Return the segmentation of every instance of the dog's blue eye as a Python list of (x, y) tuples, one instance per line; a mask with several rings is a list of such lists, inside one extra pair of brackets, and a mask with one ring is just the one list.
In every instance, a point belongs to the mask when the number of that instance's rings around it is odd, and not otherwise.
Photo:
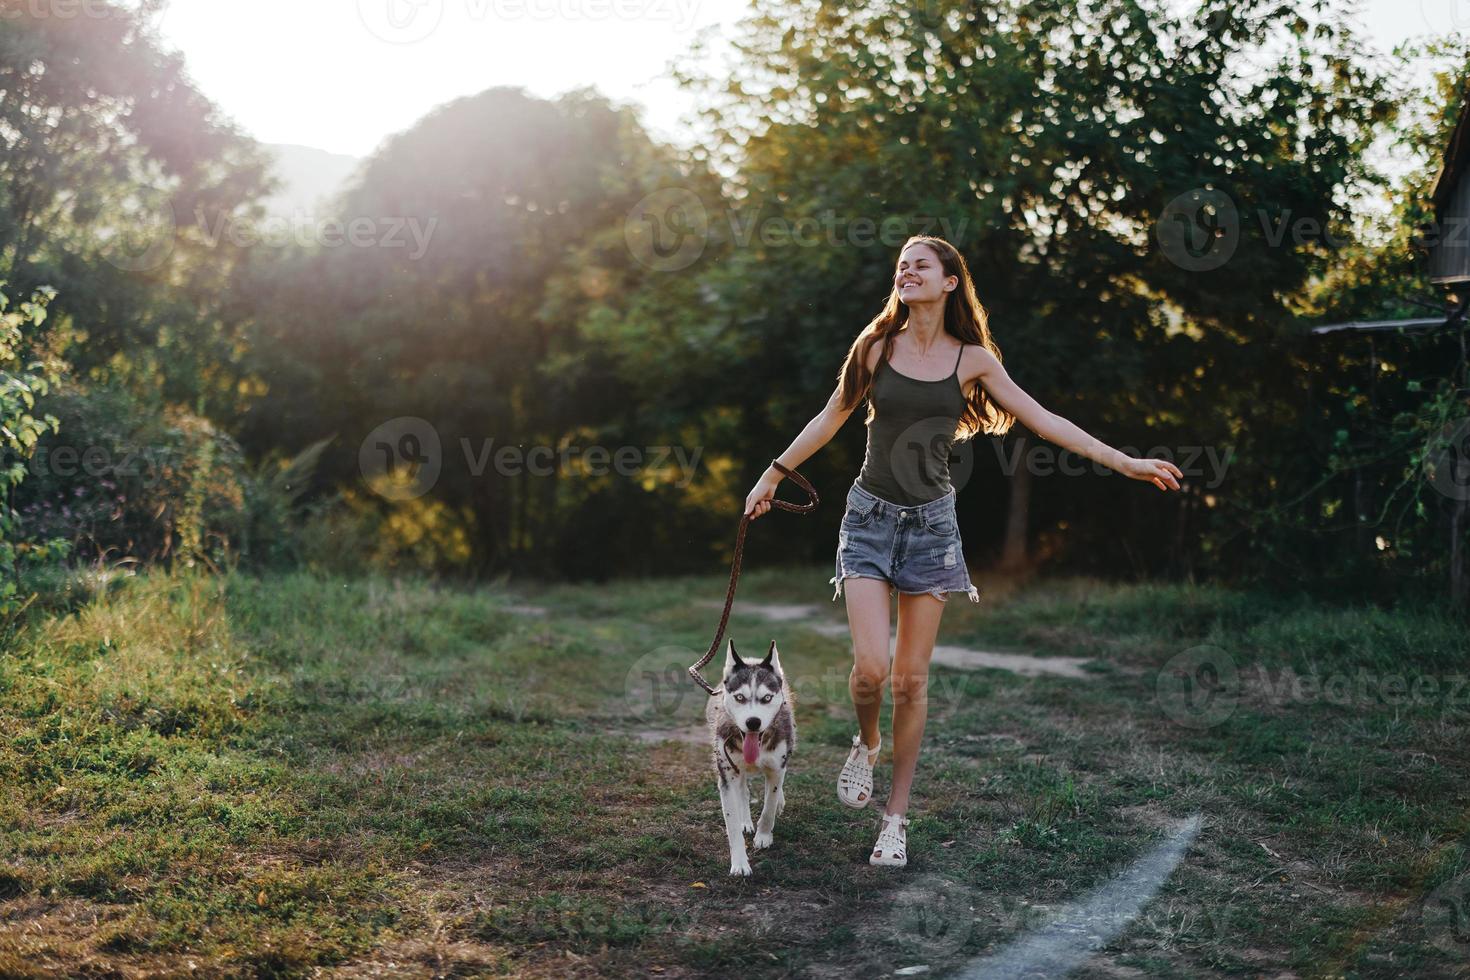
[(735, 700), (740, 703), (744, 703), (746, 699), (744, 695), (736, 694), (735, 696)]
[(772, 700), (773, 696), (768, 694), (762, 698), (763, 703), (768, 703)]

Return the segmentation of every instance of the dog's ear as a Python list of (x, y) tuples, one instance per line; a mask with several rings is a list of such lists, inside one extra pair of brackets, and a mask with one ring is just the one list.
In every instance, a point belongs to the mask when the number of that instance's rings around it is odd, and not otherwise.
[(735, 670), (739, 669), (747, 665), (739, 657), (735, 649), (733, 639), (727, 640), (727, 651), (724, 666), (724, 674), (727, 676)]
[(778, 651), (774, 639), (771, 642), (767, 655), (761, 663), (761, 666), (770, 669), (779, 674), (781, 670)]

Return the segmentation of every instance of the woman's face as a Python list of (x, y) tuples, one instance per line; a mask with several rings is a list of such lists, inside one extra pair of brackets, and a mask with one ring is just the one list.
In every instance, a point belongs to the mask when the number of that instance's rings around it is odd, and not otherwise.
[(893, 282), (901, 300), (906, 306), (916, 303), (943, 301), (945, 294), (957, 286), (958, 280), (956, 276), (946, 276), (938, 255), (929, 245), (916, 243), (906, 248), (900, 257)]

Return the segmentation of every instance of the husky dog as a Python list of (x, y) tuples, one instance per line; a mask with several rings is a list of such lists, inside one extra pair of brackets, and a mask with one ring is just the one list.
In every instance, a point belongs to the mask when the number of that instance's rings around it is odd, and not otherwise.
[[(743, 834), (754, 831), (753, 848), (760, 849), (771, 846), (773, 823), (784, 807), (783, 783), (788, 760), (795, 747), (794, 698), (782, 670), (774, 639), (764, 660), (757, 663), (742, 661), (731, 640), (728, 644), (721, 687), (707, 701), (706, 716), (713, 745), (721, 802), (731, 854), (730, 875), (752, 875)], [(754, 769), (763, 773), (765, 794), (758, 826), (752, 826), (748, 777)]]

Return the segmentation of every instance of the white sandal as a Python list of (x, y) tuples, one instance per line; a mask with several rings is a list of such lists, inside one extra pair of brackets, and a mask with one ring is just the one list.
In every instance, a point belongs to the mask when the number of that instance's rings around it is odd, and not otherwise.
[(906, 833), (904, 828), (910, 823), (909, 819), (899, 814), (885, 813), (883, 817), (883, 826), (870, 859), (870, 865), (901, 867), (906, 866)]
[(865, 808), (871, 797), (873, 786), (873, 765), (868, 760), (868, 755), (878, 753), (881, 749), (881, 734), (877, 740), (878, 744), (870, 749), (861, 741), (861, 733), (853, 736), (853, 748), (839, 775), (837, 793), (839, 800), (846, 805), (855, 808)]

